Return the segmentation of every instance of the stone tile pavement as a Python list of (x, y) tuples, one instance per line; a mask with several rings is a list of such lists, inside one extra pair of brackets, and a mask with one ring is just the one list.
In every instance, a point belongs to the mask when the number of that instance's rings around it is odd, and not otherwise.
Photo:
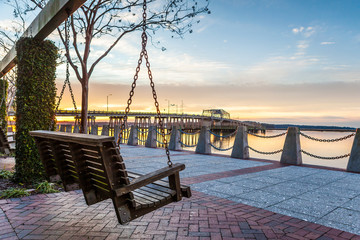
[[(172, 152), (173, 162), (182, 162), (186, 164), (186, 168), (181, 174), (184, 183), (191, 184), (193, 197), (164, 207), (133, 221), (127, 225), (118, 225), (112, 203), (108, 200), (91, 206), (86, 205), (81, 191), (33, 196), (19, 199), (0, 200), (0, 239), (173, 239), (356, 239), (360, 240), (360, 217), (360, 175), (346, 172), (304, 167), (285, 166), (275, 162), (236, 159), (211, 155), (199, 155), (188, 152)], [(122, 146), (121, 151), (128, 169), (144, 173), (149, 172), (167, 165), (163, 149), (151, 149), (140, 147)]]

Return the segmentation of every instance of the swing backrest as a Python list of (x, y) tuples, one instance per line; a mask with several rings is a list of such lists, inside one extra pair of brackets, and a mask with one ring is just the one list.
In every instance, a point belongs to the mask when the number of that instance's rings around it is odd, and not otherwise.
[(111, 198), (114, 190), (130, 183), (125, 166), (117, 148), (115, 147), (114, 138), (107, 136), (99, 136), (83, 134), (70, 134), (61, 132), (39, 131), (29, 132), (36, 140), (43, 164), (48, 175), (50, 181), (62, 180), (65, 190), (68, 191), (77, 189), (81, 187), (88, 206), (106, 199)]

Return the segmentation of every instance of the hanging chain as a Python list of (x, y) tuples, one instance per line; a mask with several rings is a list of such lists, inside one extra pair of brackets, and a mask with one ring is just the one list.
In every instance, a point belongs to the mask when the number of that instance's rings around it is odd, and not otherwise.
[[(58, 102), (56, 106), (55, 112), (57, 112), (64, 93), (67, 84), (69, 87), (69, 89), (71, 96), (75, 112), (77, 113), (77, 109), (75, 100), (72, 88), (70, 82), (70, 73), (69, 69), (70, 65), (68, 59), (66, 59), (66, 76), (62, 90), (60, 94)], [(66, 53), (67, 57), (69, 57), (70, 35), (70, 18), (69, 16), (65, 23), (65, 43)]]
[(311, 140), (322, 142), (337, 142), (345, 140), (353, 136), (355, 136), (355, 133), (352, 133), (346, 136), (338, 138), (332, 139), (322, 139), (313, 137), (305, 134), (306, 133), (300, 132), (299, 131), (300, 135), (301, 135)]
[(157, 94), (155, 89), (155, 85), (153, 81), (153, 78), (148, 57), (148, 54), (146, 48), (148, 38), (146, 32), (146, 22), (147, 16), (146, 12), (147, 8), (146, 0), (144, 0), (143, 5), (143, 24), (142, 29), (143, 31), (141, 36), (142, 38), (142, 50), (138, 61), (138, 65), (136, 69), (136, 72), (134, 76), (133, 81), (129, 95), (129, 98), (127, 102), (127, 106), (125, 110), (125, 114), (123, 124), (122, 122), (121, 128), (117, 142), (117, 145), (120, 146), (120, 141), (122, 137), (125, 126), (127, 122), (128, 114), (130, 110), (130, 106), (132, 102), (132, 98), (134, 94), (134, 90), (136, 86), (136, 82), (138, 78), (138, 74), (144, 57), (146, 62), (146, 66), (148, 71), (148, 76), (150, 81), (150, 85), (152, 89), (153, 99), (154, 99), (157, 115), (159, 119), (159, 125), (161, 130), (161, 134), (163, 138), (163, 143), (166, 151), (167, 159), (167, 163), (170, 168), (173, 164), (170, 158), (170, 153), (168, 147), (168, 143), (165, 134), (163, 123), (161, 116), (159, 105), (157, 98)]

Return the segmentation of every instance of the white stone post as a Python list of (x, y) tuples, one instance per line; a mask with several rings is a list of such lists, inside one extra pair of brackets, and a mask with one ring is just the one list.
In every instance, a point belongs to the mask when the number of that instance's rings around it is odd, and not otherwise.
[(200, 135), (198, 141), (195, 152), (201, 154), (211, 154), (210, 138), (209, 127), (205, 126), (201, 127)]
[(182, 150), (181, 144), (180, 143), (180, 139), (181, 135), (180, 134), (179, 127), (176, 125), (175, 124), (172, 128), (170, 139), (169, 146), (169, 150)]
[(127, 144), (129, 145), (136, 146), (138, 145), (138, 139), (137, 135), (138, 135), (137, 127), (138, 126), (135, 125), (131, 126), (128, 142)]
[(301, 149), (300, 143), (299, 128), (295, 127), (289, 127), (287, 131), (287, 133), (280, 162), (283, 163), (295, 165), (300, 165), (302, 164), (302, 160)]
[(146, 142), (145, 143), (145, 147), (154, 148), (156, 148), (157, 144), (156, 139), (157, 141), (157, 137), (156, 126), (149, 126), (149, 130)]
[(237, 131), (232, 152), (231, 156), (232, 158), (247, 159), (249, 158), (248, 139), (247, 128), (244, 126), (239, 126), (237, 130)]
[(359, 127), (356, 131), (356, 135), (355, 135), (351, 152), (347, 167), (347, 171), (351, 172), (355, 172), (360, 173), (360, 130)]

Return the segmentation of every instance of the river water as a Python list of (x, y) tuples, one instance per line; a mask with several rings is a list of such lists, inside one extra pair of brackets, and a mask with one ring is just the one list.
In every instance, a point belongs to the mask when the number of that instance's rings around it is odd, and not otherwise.
[[(314, 141), (304, 137), (305, 136), (300, 136), (301, 149), (312, 154), (325, 157), (330, 157), (344, 155), (350, 153), (354, 138), (354, 136), (342, 141), (329, 143)], [(261, 138), (248, 134), (248, 145), (258, 151), (267, 152), (272, 152), (283, 148), (286, 135), (275, 138)], [(304, 164), (309, 164), (316, 165), (346, 169), (349, 157), (335, 160), (324, 160), (311, 157), (302, 153), (302, 159)], [(329, 139), (340, 138), (352, 134), (352, 132), (343, 132), (321, 131), (302, 131), (303, 133), (312, 137), (323, 139)], [(231, 147), (234, 143), (235, 135), (227, 138), (223, 138), (212, 136), (211, 141), (213, 145), (219, 148), (224, 149)], [(257, 153), (250, 149), (250, 158), (265, 159), (269, 160), (280, 161), (281, 153), (266, 155)], [(257, 135), (267, 136), (271, 136), (286, 132), (286, 130), (267, 130), (265, 134), (257, 133)], [(213, 148), (212, 149), (212, 153), (228, 155), (230, 156), (232, 150), (224, 151), (219, 151)]]

